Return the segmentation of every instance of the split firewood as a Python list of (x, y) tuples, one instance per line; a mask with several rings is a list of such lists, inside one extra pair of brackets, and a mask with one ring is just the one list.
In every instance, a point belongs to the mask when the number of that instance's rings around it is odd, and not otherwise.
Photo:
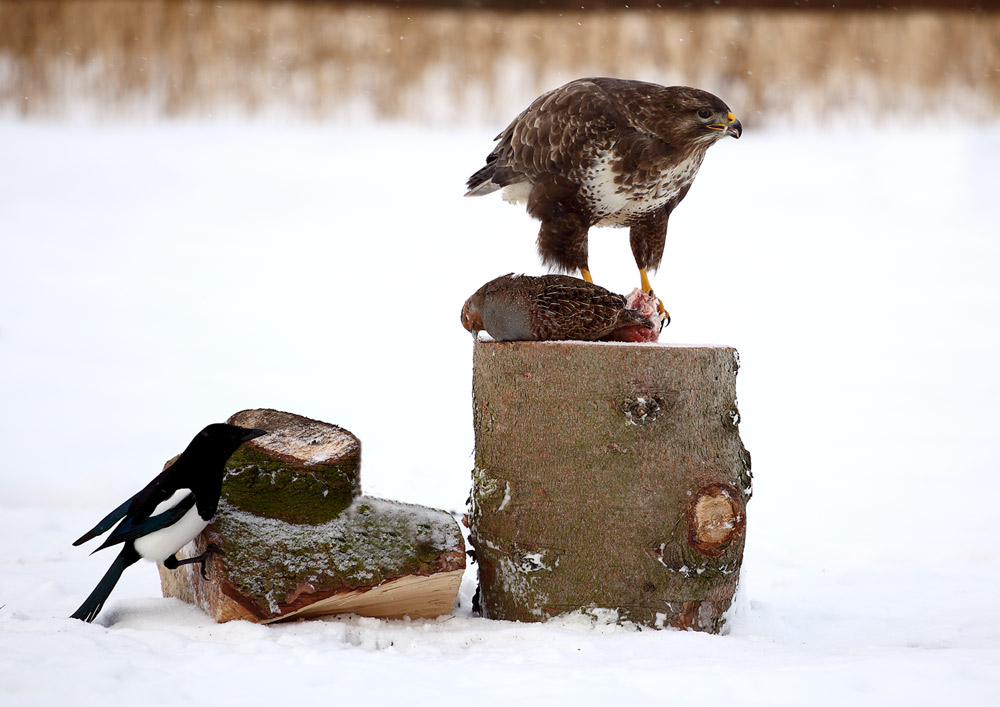
[(228, 462), (219, 509), (214, 522), (179, 555), (194, 556), (210, 548), (216, 549), (205, 579), (198, 568), (159, 569), (163, 593), (198, 605), (220, 622), (236, 619), (265, 622), (349, 612), (387, 618), (439, 616), (451, 612), (465, 566), (465, 549), (458, 523), (448, 512), (360, 495), (360, 442), (353, 434), (337, 426), (274, 410), (247, 410), (232, 416), (231, 423), (267, 429), (269, 434), (243, 446)]

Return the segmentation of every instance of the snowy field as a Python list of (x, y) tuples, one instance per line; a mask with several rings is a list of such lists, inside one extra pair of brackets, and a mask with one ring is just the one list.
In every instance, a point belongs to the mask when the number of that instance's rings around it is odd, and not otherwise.
[[(541, 273), (534, 249), (535, 223), (498, 198), (463, 199), (464, 179), (480, 166), (499, 127), (453, 131), (272, 122), (50, 123), (0, 120), (0, 430), (0, 697), (5, 705), (182, 704), (550, 704), (599, 705), (614, 700), (677, 705), (996, 705), (1000, 688), (1000, 553), (996, 539), (997, 401), (1000, 396), (1000, 126), (755, 132), (712, 148), (694, 188), (672, 219), (665, 260), (653, 283), (674, 318), (662, 341), (734, 345), (742, 355), (738, 386), (744, 443), (753, 455), (754, 497), (749, 506), (744, 583), (725, 636), (634, 630), (597, 614), (529, 626), (472, 617), (470, 572), (453, 616), (431, 622), (351, 618), (265, 627), (238, 622), (219, 626), (188, 604), (161, 598), (153, 565), (131, 568), (94, 625), (68, 619), (114, 558), (71, 546), (72, 540), (145, 483), (203, 426), (247, 407), (273, 407), (343, 425), (363, 440), (365, 493), (462, 512), (472, 461), (471, 339), (458, 323), (461, 304), (482, 282), (509, 271)], [(591, 269), (597, 282), (626, 293), (638, 283), (624, 231), (593, 233)]]

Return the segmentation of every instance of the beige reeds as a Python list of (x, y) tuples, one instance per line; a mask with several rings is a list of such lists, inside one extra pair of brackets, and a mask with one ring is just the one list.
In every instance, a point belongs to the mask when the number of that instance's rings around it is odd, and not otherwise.
[(942, 118), (977, 121), (1000, 118), (1000, 13), (946, 12), (870, 12), (618, 10), (563, 12), (505, 12), (315, 3), (124, 1), (34, 2), (0, 2), (0, 110), (26, 115), (61, 115), (80, 108), (102, 115), (188, 116), (273, 113), (317, 119), (389, 119), (450, 124), (473, 122), (503, 123), (538, 93), (578, 76), (602, 74), (695, 85), (720, 94), (747, 123), (796, 124), (851, 118), (918, 121)]

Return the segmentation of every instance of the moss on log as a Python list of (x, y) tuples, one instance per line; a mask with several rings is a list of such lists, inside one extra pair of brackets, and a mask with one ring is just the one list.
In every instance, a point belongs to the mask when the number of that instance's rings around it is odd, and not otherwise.
[(361, 494), (360, 482), (361, 443), (354, 435), (340, 427), (289, 413), (266, 409), (240, 411), (227, 420), (231, 424), (268, 430), (269, 434), (241, 446), (228, 461), (221, 496), (233, 506), (259, 516), (284, 520), (293, 523), (322, 523), (333, 519)]
[[(266, 622), (334, 613), (352, 612), (383, 617), (433, 617), (448, 613), (452, 608), (465, 566), (464, 545), (459, 526), (449, 513), (425, 507), (362, 496), (336, 518), (320, 525), (305, 525), (257, 516), (223, 502), (213, 522), (200, 537), (180, 554), (187, 556), (199, 555), (211, 543), (222, 551), (210, 560), (209, 580), (202, 579), (197, 566), (183, 566), (174, 572), (160, 565), (160, 574), (165, 596), (175, 596), (199, 605), (219, 621), (238, 619)], [(374, 603), (366, 595), (373, 590), (409, 579), (408, 589), (399, 588), (390, 596)]]
[(470, 537), (479, 564), (481, 609), (486, 617), (535, 622), (562, 613), (601, 607), (617, 610), (620, 619), (650, 626), (669, 626), (717, 632), (734, 595), (742, 559), (747, 502), (750, 496), (750, 458), (739, 437), (735, 387), (739, 356), (733, 348), (562, 342), (483, 342), (475, 344), (473, 386), (476, 445), (470, 513)]

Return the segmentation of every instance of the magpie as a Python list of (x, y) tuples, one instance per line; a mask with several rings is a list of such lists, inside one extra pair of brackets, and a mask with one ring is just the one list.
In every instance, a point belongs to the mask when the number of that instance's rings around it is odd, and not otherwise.
[(122, 550), (102, 579), (72, 617), (89, 623), (97, 616), (125, 569), (143, 558), (161, 562), (171, 570), (185, 564), (200, 563), (203, 577), (209, 550), (196, 557), (178, 560), (175, 553), (200, 534), (213, 518), (217, 510), (226, 462), (242, 443), (268, 433), (264, 430), (240, 427), (228, 424), (211, 424), (203, 429), (176, 460), (145, 487), (110, 513), (95, 526), (72, 544), (78, 546), (116, 526), (101, 546), (91, 553), (116, 544), (123, 544)]

